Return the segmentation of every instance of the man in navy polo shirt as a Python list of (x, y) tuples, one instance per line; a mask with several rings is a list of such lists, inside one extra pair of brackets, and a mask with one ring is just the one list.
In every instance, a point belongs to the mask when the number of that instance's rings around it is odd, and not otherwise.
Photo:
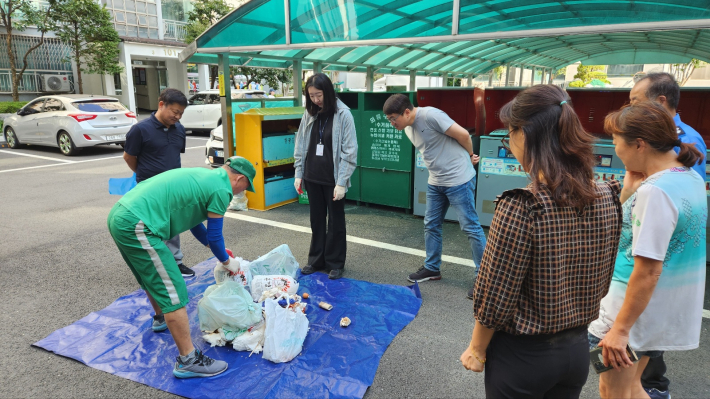
[[(130, 169), (136, 173), (136, 181), (139, 183), (163, 172), (181, 167), (181, 159), (180, 154), (185, 152), (186, 144), (186, 134), (184, 128), (179, 121), (187, 105), (187, 97), (177, 89), (167, 88), (160, 94), (158, 108), (150, 117), (134, 125), (127, 134), (124, 149), (123, 157)], [(165, 242), (171, 251), (183, 277), (191, 277), (196, 274), (182, 263), (183, 254), (180, 248), (180, 236), (176, 236)]]
[[(680, 88), (674, 77), (670, 74), (663, 72), (661, 73), (650, 73), (638, 81), (636, 83), (630, 92), (629, 98), (631, 104), (641, 101), (653, 101), (663, 106), (674, 119), (679, 140), (684, 143), (692, 144), (706, 157), (706, 144), (700, 134), (694, 129), (681, 121), (677, 109), (680, 97)], [(651, 399), (667, 399), (671, 397), (669, 389), (670, 381), (665, 375), (667, 370), (662, 353), (660, 357), (651, 358), (642, 373), (641, 382), (644, 389)], [(692, 167), (705, 181), (706, 173), (706, 163), (704, 159)], [(679, 146), (674, 150), (679, 153)]]

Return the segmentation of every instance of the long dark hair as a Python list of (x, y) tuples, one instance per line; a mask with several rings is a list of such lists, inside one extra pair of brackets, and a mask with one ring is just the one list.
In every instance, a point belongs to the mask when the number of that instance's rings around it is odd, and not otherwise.
[[(335, 92), (331, 81), (328, 76), (322, 73), (317, 73), (307, 79), (305, 87), (306, 109), (311, 116), (314, 116), (319, 113), (326, 115), (333, 115), (337, 109), (337, 102)], [(323, 92), (323, 107), (321, 108), (311, 101), (308, 91), (308, 87), (313, 87)]]
[(704, 159), (704, 155), (695, 148), (695, 144), (682, 143), (678, 138), (675, 123), (668, 112), (658, 103), (651, 101), (646, 101), (625, 106), (621, 109), (607, 115), (604, 122), (604, 128), (605, 132), (619, 136), (629, 144), (633, 143), (636, 139), (640, 139), (647, 143), (654, 150), (664, 153), (670, 151), (675, 147), (680, 147), (680, 151), (677, 157), (678, 162), (687, 167), (691, 168), (699, 163)]
[(584, 130), (572, 106), (570, 97), (562, 88), (552, 85), (536, 85), (521, 92), (500, 110), (500, 118), (504, 125), (514, 130), (522, 129), (525, 139), (524, 158), (521, 162), (528, 172), (532, 181), (533, 191), (539, 192), (543, 177), (555, 202), (560, 206), (571, 206), (581, 209), (590, 204), (598, 197), (594, 180), (593, 136)]

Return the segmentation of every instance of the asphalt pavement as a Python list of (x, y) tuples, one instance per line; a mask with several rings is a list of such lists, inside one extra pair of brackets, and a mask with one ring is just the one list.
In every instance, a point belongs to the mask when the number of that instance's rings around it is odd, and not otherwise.
[[(121, 157), (123, 151), (117, 145), (87, 149), (75, 157), (63, 157), (57, 149), (32, 146), (16, 150), (0, 149), (0, 232), (4, 240), (0, 250), (0, 323), (2, 359), (0, 369), (3, 380), (0, 398), (174, 397), (168, 393), (87, 367), (80, 363), (31, 346), (51, 333), (111, 304), (114, 300), (137, 289), (137, 284), (118, 252), (106, 228), (106, 216), (119, 197), (108, 195), (107, 182), (110, 177), (128, 177), (130, 172)], [(464, 297), (472, 281), (473, 268), (444, 261), (442, 281), (421, 283), (423, 303), (417, 318), (396, 337), (382, 358), (374, 383), (364, 396), (369, 399), (417, 397), (428, 398), (484, 397), (483, 375), (466, 371), (458, 360), (470, 339), (473, 322), (472, 302)], [(419, 250), (424, 248), (422, 219), (392, 208), (359, 206), (349, 201), (346, 206), (348, 235)], [(422, 256), (349, 242), (345, 277), (386, 284), (410, 285), (405, 277), (423, 264)], [(243, 258), (253, 259), (284, 243), (288, 244), (299, 261), (306, 262), (310, 234), (228, 218), (224, 228), (227, 247)], [(700, 349), (666, 354), (673, 399), (710, 397), (710, 319), (703, 321)], [(308, 227), (308, 206), (295, 203), (266, 212), (250, 211), (238, 214)], [(470, 248), (457, 223), (446, 223), (444, 230), (444, 254), (470, 260)], [(204, 137), (189, 136), (182, 167), (204, 167)], [(186, 264), (193, 265), (213, 256), (187, 232), (182, 240)], [(592, 371), (582, 394), (582, 398), (598, 398), (597, 377)], [(705, 309), (710, 309), (710, 302), (706, 293)]]

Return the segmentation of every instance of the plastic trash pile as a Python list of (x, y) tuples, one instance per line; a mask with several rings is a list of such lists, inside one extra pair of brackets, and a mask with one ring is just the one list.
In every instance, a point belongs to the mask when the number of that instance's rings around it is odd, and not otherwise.
[(299, 285), (295, 278), (299, 267), (288, 246), (284, 244), (255, 260), (250, 262), (238, 257), (232, 258), (229, 265), (224, 267), (219, 261), (214, 269), (215, 284), (207, 288), (202, 298), (198, 303), (198, 314), (201, 330), (206, 333), (202, 337), (212, 346), (225, 346), (229, 344), (237, 351), (249, 351), (253, 354), (263, 352), (263, 357), (276, 363), (288, 362), (300, 353), (309, 328), (305, 313), (307, 305), (297, 293)]
[(228, 206), (228, 210), (241, 211), (248, 211), (248, 200), (244, 191), (243, 191), (238, 194), (234, 195), (233, 198)]

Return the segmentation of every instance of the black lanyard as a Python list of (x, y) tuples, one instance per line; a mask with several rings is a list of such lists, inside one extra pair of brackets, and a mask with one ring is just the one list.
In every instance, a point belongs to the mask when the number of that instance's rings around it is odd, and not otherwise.
[(329, 117), (327, 117), (325, 121), (325, 125), (324, 127), (320, 120), (319, 118), (319, 144), (323, 144), (323, 133), (327, 125)]

